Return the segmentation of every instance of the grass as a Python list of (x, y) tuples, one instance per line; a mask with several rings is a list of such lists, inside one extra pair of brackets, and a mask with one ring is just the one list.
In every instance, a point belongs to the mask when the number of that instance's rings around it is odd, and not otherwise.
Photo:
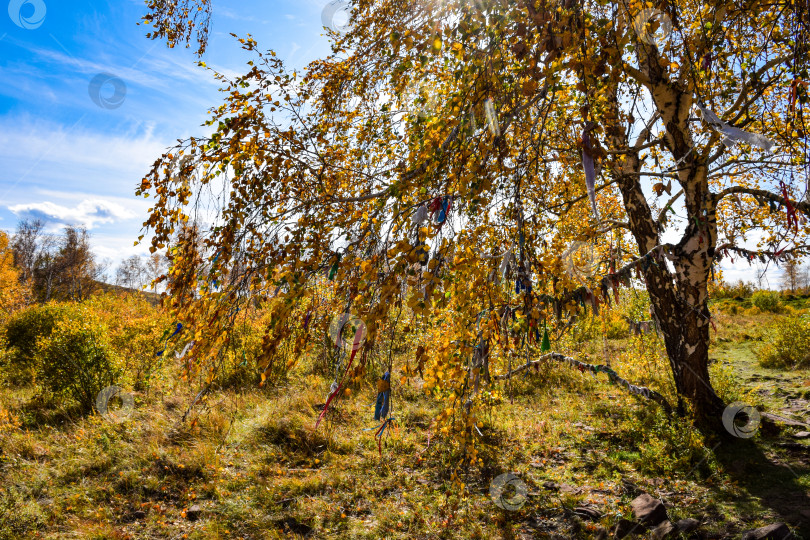
[[(317, 431), (313, 428), (330, 381), (315, 375), (297, 375), (275, 389), (214, 392), (184, 422), (180, 421), (195, 393), (185, 386), (162, 394), (136, 394), (133, 415), (123, 424), (111, 423), (96, 415), (84, 417), (62, 404), (37, 401), (32, 388), (2, 388), (0, 406), (17, 422), (0, 430), (0, 538), (529, 538), (534, 537), (595, 538), (622, 518), (632, 518), (629, 502), (643, 490), (665, 501), (671, 520), (689, 517), (701, 520), (709, 538), (738, 537), (741, 531), (776, 521), (788, 521), (799, 538), (808, 538), (810, 477), (806, 446), (789, 438), (790, 428), (763, 427), (754, 439), (720, 443), (706, 440), (684, 421), (666, 419), (660, 409), (590, 375), (557, 364), (541, 375), (518, 377), (502, 388), (503, 402), (487, 411), (481, 431), (481, 464), (462, 472), (463, 490), (450, 480), (458, 461), (457, 451), (429, 428), (439, 406), (424, 397), (416, 381), (395, 388), (392, 414), (398, 419), (397, 428), (386, 433), (380, 454), (372, 432), (374, 391), (371, 385), (356, 387), (351, 398), (339, 400)], [(713, 337), (711, 375), (726, 401), (742, 399), (766, 410), (783, 410), (810, 377), (810, 373), (759, 368), (755, 355), (762, 326), (777, 314), (731, 314), (715, 307), (718, 331)], [(629, 379), (660, 388), (668, 384), (666, 362), (655, 339), (624, 338), (608, 342), (613, 367)], [(498, 508), (488, 494), (492, 480), (507, 471), (516, 474), (527, 487), (526, 503), (516, 512)], [(604, 341), (576, 344), (583, 354), (602, 360)], [(603, 516), (597, 521), (586, 520), (573, 512), (578, 505), (596, 507)]]

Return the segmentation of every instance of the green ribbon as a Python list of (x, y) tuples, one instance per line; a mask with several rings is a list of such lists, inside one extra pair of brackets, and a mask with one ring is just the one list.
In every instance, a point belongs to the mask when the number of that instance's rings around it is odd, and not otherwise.
[(337, 260), (332, 266), (330, 269), (328, 276), (328, 280), (331, 281), (333, 280), (338, 270), (339, 264), (341, 257), (340, 253), (339, 255), (338, 253)]
[(549, 337), (545, 321), (544, 322), (544, 331), (542, 340), (541, 345), (541, 354), (551, 350), (550, 340)]

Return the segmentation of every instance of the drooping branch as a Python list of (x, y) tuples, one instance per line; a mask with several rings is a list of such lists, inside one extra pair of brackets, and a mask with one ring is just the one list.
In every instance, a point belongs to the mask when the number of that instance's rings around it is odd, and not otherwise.
[(185, 41), (186, 47), (190, 46), (193, 34), (197, 42), (197, 55), (201, 56), (207, 48), (211, 15), (211, 0), (177, 0), (173, 1), (159, 0), (148, 0), (147, 5), (149, 12), (142, 18), (146, 24), (153, 27), (153, 31), (147, 34), (148, 39), (165, 39), (170, 49)]
[(777, 203), (782, 203), (789, 202), (795, 208), (810, 216), (810, 203), (791, 200), (786, 201), (784, 197), (766, 190), (741, 186), (731, 186), (713, 195), (715, 204), (727, 196), (735, 194), (745, 194), (760, 198)]
[(737, 253), (741, 256), (746, 258), (749, 262), (758, 259), (761, 261), (765, 258), (775, 260), (784, 259), (786, 260), (792, 256), (800, 256), (807, 255), (810, 245), (804, 244), (795, 246), (791, 248), (777, 251), (755, 251), (742, 248), (727, 243), (719, 246), (716, 250), (715, 261), (721, 260), (723, 251), (732, 251)]

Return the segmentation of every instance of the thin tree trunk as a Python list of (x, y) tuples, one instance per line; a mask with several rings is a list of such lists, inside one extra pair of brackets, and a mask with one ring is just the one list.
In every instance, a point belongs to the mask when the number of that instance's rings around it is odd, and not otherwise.
[(48, 268), (47, 271), (46, 286), (45, 303), (47, 303), (50, 299), (52, 291), (53, 274), (50, 268)]

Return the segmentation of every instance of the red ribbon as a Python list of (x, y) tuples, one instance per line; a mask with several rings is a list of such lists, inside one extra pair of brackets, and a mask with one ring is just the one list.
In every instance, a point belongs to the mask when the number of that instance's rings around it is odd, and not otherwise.
[(359, 349), (365, 327), (361, 324), (357, 330), (354, 340), (350, 360), (342, 377), (338, 388), (329, 396), (319, 417), (314, 428), (316, 429), (326, 413), (332, 401), (339, 393), (343, 385), (343, 383), (355, 357), (358, 349)]
[(792, 205), (790, 201), (788, 193), (787, 188), (783, 181), (780, 181), (780, 185), (783, 197), (785, 201), (787, 216), (788, 230), (793, 225), (795, 231), (798, 232), (798, 220), (796, 216), (796, 210)]
[(805, 87), (808, 87), (808, 82), (796, 77), (793, 81), (790, 87), (789, 96), (789, 103), (790, 115), (795, 111), (795, 105), (797, 100), (798, 94), (798, 86), (801, 85)]
[(618, 305), (619, 302), (619, 298), (618, 283), (617, 279), (613, 276), (611, 276), (611, 284), (614, 294), (615, 300)]
[(432, 217), (434, 213), (440, 209), (442, 205), (442, 200), (440, 197), (436, 197), (431, 201), (429, 205), (429, 209), (431, 213), (431, 217)]
[[(383, 433), (386, 428), (393, 421), (393, 417), (388, 419), (386, 419), (375, 433), (375, 439), (377, 439), (378, 445), (378, 450), (381, 457), (382, 455), (381, 447), (382, 437)], [(428, 444), (429, 447), (429, 441)]]

